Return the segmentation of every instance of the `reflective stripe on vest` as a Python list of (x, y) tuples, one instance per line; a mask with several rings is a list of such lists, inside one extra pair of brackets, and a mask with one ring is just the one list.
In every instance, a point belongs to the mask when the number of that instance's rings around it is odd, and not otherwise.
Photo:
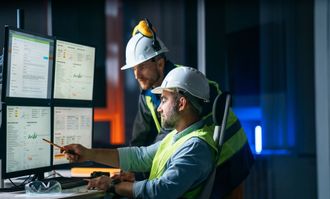
[[(149, 178), (149, 180), (155, 179), (161, 177), (165, 169), (166, 165), (166, 164), (172, 155), (189, 139), (193, 137), (197, 137), (205, 141), (208, 145), (214, 149), (215, 153), (217, 152), (216, 144), (215, 143), (211, 135), (212, 135), (213, 129), (208, 126), (205, 126), (201, 129), (199, 129), (185, 135), (179, 139), (174, 143), (171, 142), (173, 142), (173, 138), (177, 132), (176, 130), (175, 130), (170, 133), (162, 140), (156, 153), (153, 160), (151, 171)], [(203, 183), (202, 184), (184, 194), (183, 198), (193, 198), (197, 196), (199, 196), (198, 195), (202, 189)]]
[(160, 133), (161, 127), (160, 123), (159, 122), (156, 114), (154, 105), (153, 104), (150, 96), (145, 96), (146, 102), (147, 105), (151, 113), (157, 129), (158, 133)]

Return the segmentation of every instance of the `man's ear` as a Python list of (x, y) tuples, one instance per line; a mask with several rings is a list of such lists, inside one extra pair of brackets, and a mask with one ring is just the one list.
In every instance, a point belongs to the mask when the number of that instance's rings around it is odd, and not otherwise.
[(185, 110), (188, 104), (187, 99), (185, 97), (181, 96), (179, 100), (178, 109), (180, 111), (184, 110), (184, 108)]
[(163, 72), (164, 71), (165, 63), (165, 59), (162, 57), (158, 59), (156, 59), (156, 61), (158, 69), (159, 70)]

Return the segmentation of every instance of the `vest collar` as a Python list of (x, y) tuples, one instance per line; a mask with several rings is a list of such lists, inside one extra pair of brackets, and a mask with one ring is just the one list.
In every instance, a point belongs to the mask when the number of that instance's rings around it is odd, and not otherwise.
[(199, 121), (194, 123), (183, 130), (184, 131), (178, 132), (175, 130), (176, 132), (173, 138), (173, 143), (174, 143), (181, 138), (186, 135), (196, 130), (201, 128), (204, 124), (204, 120), (199, 120)]

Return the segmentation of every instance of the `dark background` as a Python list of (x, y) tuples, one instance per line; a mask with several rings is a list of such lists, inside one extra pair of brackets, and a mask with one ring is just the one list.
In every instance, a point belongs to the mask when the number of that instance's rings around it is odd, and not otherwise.
[[(255, 150), (254, 129), (257, 124), (263, 127), (263, 152), (256, 156), (256, 163), (251, 174), (245, 184), (245, 199), (252, 199), (279, 198), (277, 199), (295, 198), (308, 199), (317, 197), (316, 168), (315, 121), (310, 118), (315, 118), (314, 95), (314, 61), (313, 34), (314, 0), (292, 1), (264, 1), (252, 0), (246, 1), (226, 0), (221, 2), (205, 1), (206, 49), (206, 74), (208, 78), (218, 82), (223, 90), (231, 91), (233, 95), (233, 109), (242, 122), (247, 134), (252, 150)], [(23, 8), (25, 15), (25, 29), (42, 34), (51, 34), (61, 39), (97, 47), (96, 56), (94, 100), (95, 107), (101, 108), (107, 106), (106, 87), (106, 74), (105, 70), (107, 42), (106, 23), (105, 9), (113, 2), (119, 3), (120, 7), (118, 16), (114, 16), (114, 20), (118, 19), (121, 25), (118, 29), (112, 27), (123, 36), (118, 42), (122, 44), (119, 67), (125, 63), (124, 51), (132, 30), (139, 20), (147, 17), (157, 29), (158, 35), (171, 51), (166, 56), (175, 63), (197, 67), (197, 37), (198, 33), (197, 24), (197, 1), (179, 0), (174, 1), (146, 0), (139, 1), (121, 0), (68, 1), (62, 0), (50, 1), (42, 0), (26, 1), (12, 0), (0, 5), (0, 27), (6, 24), (16, 26), (16, 8)], [(123, 75), (122, 86), (126, 139), (124, 145), (129, 142), (132, 123), (136, 112), (139, 89), (131, 70), (119, 72)], [(95, 147), (114, 147), (109, 141), (111, 123), (95, 122)], [(3, 32), (0, 28), (0, 46), (3, 46)]]

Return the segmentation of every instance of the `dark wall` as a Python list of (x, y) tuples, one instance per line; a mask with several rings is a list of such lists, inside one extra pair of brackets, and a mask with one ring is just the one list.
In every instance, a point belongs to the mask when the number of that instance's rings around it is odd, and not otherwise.
[[(263, 122), (265, 123), (264, 140), (265, 147), (271, 151), (279, 152), (258, 156), (255, 166), (245, 185), (245, 199), (282, 198), (317, 198), (315, 149), (314, 88), (313, 4), (312, 0), (290, 1), (252, 0), (248, 1), (238, 0), (228, 1), (205, 1), (206, 16), (206, 73), (209, 78), (218, 82), (223, 90), (232, 90), (234, 95), (234, 106), (260, 106), (263, 110)], [(196, 1), (180, 0), (176, 1), (146, 0), (138, 1), (122, 0), (124, 15), (123, 27), (124, 37), (124, 47), (130, 37), (132, 29), (140, 19), (147, 17), (158, 30), (158, 34), (170, 50), (168, 57), (177, 63), (193, 66), (197, 64), (197, 42)], [(97, 106), (104, 106), (104, 72), (105, 52), (104, 40), (105, 36), (104, 1), (71, 1), (58, 0), (52, 1), (53, 23), (53, 34), (63, 39), (97, 47), (96, 70), (97, 88), (100, 92), (95, 97)], [(16, 9), (20, 7), (24, 9), (26, 18), (25, 25), (26, 30), (47, 34), (47, 1), (21, 1), (15, 0), (0, 4), (0, 26), (7, 24), (16, 26)], [(137, 107), (137, 99), (139, 88), (131, 70), (123, 71), (125, 78), (125, 112), (127, 132), (127, 138), (129, 141), (132, 124)], [(0, 45), (3, 46), (3, 30), (0, 39)]]
[(86, 0), (78, 1), (54, 0), (56, 1), (52, 1), (52, 27), (53, 35), (60, 39), (86, 45), (92, 46), (96, 48), (95, 67), (94, 101), (95, 107), (106, 107), (105, 90), (106, 86), (105, 79), (105, 38), (105, 4), (104, 0), (96, 0), (92, 3)]
[[(261, 112), (258, 122), (254, 121), (253, 113), (246, 111), (245, 119), (237, 112), (245, 128), (244, 124), (249, 123), (253, 128), (257, 124), (261, 124), (263, 128), (263, 140), (264, 154), (257, 157), (256, 164), (245, 185), (246, 199), (267, 198), (316, 198), (316, 176), (314, 103), (313, 22), (313, 1), (265, 1), (253, 0), (247, 1), (236, 0), (230, 1), (214, 2), (206, 1), (206, 56), (207, 76), (218, 81), (222, 89), (229, 89), (233, 94), (233, 103), (234, 111), (238, 108), (243, 109), (253, 107), (258, 108)], [(252, 147), (254, 144), (254, 132), (251, 127), (251, 134), (248, 135)]]
[(225, 18), (225, 1), (206, 1), (205, 6), (205, 25), (206, 31), (205, 29), (206, 50), (205, 54), (206, 58), (206, 74), (208, 78), (219, 83), (222, 90), (226, 90), (229, 91), (229, 84), (227, 76), (228, 74), (228, 69), (226, 65), (226, 61), (225, 57), (226, 55), (225, 50), (227, 41), (225, 39), (226, 35)]
[(259, 55), (260, 41), (259, 26), (253, 26), (229, 33), (226, 36), (226, 63), (224, 68), (227, 68), (226, 72), (227, 72), (226, 76), (229, 89), (235, 97), (233, 101), (233, 106), (242, 107), (260, 106), (260, 84), (261, 86), (260, 77), (260, 53)]
[(16, 0), (1, 2), (0, 11), (0, 43), (1, 49), (3, 48), (4, 36), (4, 25), (8, 25), (16, 27), (16, 15), (17, 9), (22, 9), (24, 12), (24, 29), (33, 32), (41, 34), (47, 34), (47, 9), (48, 1), (46, 0), (23, 1)]

